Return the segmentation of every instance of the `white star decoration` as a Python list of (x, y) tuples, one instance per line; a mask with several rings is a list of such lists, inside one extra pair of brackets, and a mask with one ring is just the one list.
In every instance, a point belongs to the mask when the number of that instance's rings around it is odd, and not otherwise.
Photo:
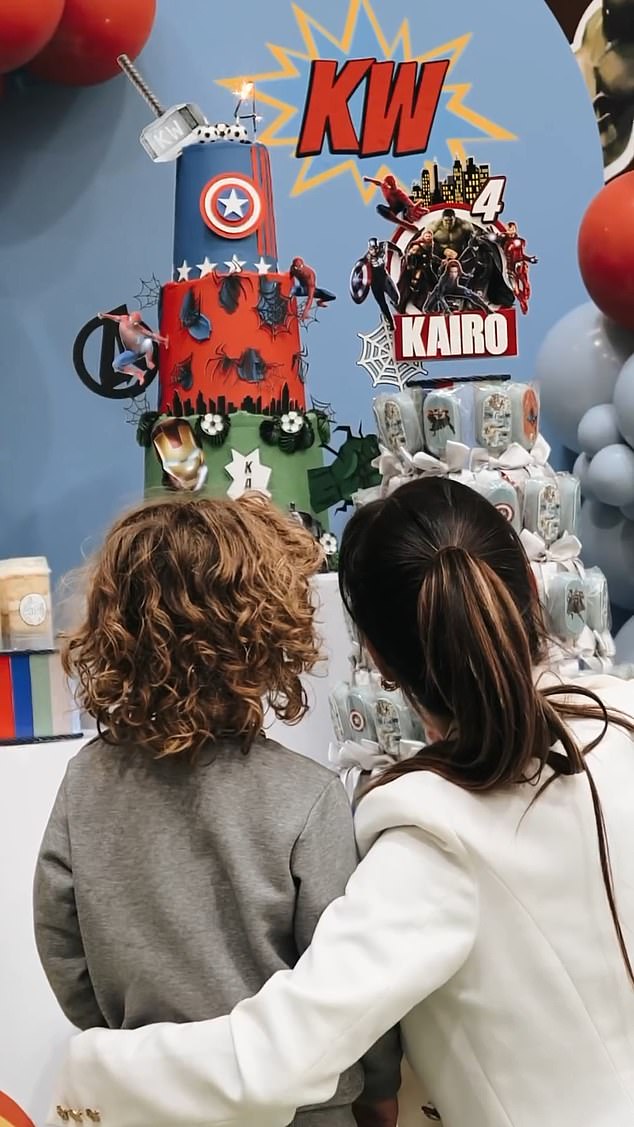
[(201, 278), (213, 272), (217, 265), (217, 263), (213, 263), (209, 260), (208, 256), (205, 256), (204, 261), (197, 265), (200, 272), (200, 276)]
[(270, 263), (269, 263), (261, 256), (259, 261), (254, 264), (257, 270), (259, 275), (266, 275), (272, 268)]
[(236, 254), (234, 254), (231, 260), (224, 263), (228, 268), (230, 273), (241, 272), (243, 267), (246, 265), (246, 260), (239, 260)]
[(178, 273), (178, 281), (189, 280), (189, 274), (192, 268), (188, 264), (185, 258), (181, 266), (177, 267)]
[(238, 218), (243, 218), (244, 209), (248, 204), (248, 199), (239, 195), (233, 187), (229, 195), (219, 198), (218, 204), (224, 208), (224, 218), (234, 216)]
[(271, 474), (271, 468), (261, 463), (260, 458), (260, 451), (256, 449), (247, 455), (243, 455), (237, 451), (232, 449), (232, 460), (225, 468), (227, 473), (232, 479), (232, 483), (227, 492), (228, 496), (234, 500), (242, 496), (245, 492), (254, 491), (270, 496), (268, 485)]

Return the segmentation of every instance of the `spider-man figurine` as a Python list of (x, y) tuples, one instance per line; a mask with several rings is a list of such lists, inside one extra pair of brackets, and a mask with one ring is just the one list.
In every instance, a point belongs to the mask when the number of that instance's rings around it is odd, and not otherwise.
[(420, 204), (416, 204), (404, 190), (398, 186), (396, 179), (391, 173), (381, 180), (368, 177), (364, 177), (364, 182), (374, 184), (380, 188), (385, 200), (384, 204), (377, 205), (377, 212), (381, 217), (412, 231), (419, 232), (414, 221), (427, 213), (429, 209)]
[(154, 354), (154, 342), (167, 346), (168, 339), (151, 330), (143, 323), (140, 311), (134, 311), (128, 314), (119, 315), (98, 313), (100, 320), (109, 320), (118, 324), (120, 338), (125, 350), (114, 358), (113, 369), (117, 372), (135, 378), (142, 386), (146, 373), (137, 366), (140, 360), (144, 360), (148, 371), (155, 369)]
[(318, 307), (323, 307), (332, 301), (336, 300), (336, 295), (324, 289), (317, 286), (316, 272), (301, 258), (296, 256), (292, 261), (289, 272), (293, 280), (291, 295), (297, 297), (303, 297), (307, 299), (302, 313), (302, 321), (306, 320), (314, 301)]

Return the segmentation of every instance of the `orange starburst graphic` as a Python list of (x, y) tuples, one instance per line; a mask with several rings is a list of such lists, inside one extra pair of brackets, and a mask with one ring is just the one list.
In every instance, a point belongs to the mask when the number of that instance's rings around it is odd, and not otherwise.
[[(473, 86), (467, 82), (455, 82), (453, 72), (473, 37), (473, 33), (465, 33), (424, 52), (415, 52), (412, 46), (409, 20), (403, 19), (393, 39), (389, 40), (383, 31), (370, 0), (349, 0), (342, 32), (338, 37), (297, 4), (290, 4), (302, 44), (298, 49), (270, 43), (265, 44), (276, 65), (275, 69), (217, 79), (219, 85), (232, 92), (251, 82), (256, 87), (258, 103), (268, 106), (275, 114), (259, 137), (267, 146), (296, 149), (307, 86), (307, 75), (312, 62), (324, 57), (337, 58), (342, 62), (355, 56), (355, 43), (360, 21), (365, 20), (365, 32), (372, 35), (375, 42), (377, 59), (424, 62), (442, 59), (450, 60), (443, 91), (446, 113), (456, 120), (456, 135), (443, 138), (452, 160), (466, 161), (468, 144), (484, 141), (515, 141), (516, 135), (474, 110), (467, 102)], [(377, 188), (365, 183), (357, 160), (348, 156), (331, 160), (326, 168), (317, 156), (301, 159), (291, 195), (296, 196), (346, 174), (352, 176), (365, 203), (370, 203)], [(383, 161), (372, 171), (363, 169), (376, 179), (382, 179), (393, 170)], [(281, 91), (291, 90), (294, 97), (277, 97), (268, 88), (275, 83)], [(469, 134), (465, 135), (465, 126), (469, 126)]]

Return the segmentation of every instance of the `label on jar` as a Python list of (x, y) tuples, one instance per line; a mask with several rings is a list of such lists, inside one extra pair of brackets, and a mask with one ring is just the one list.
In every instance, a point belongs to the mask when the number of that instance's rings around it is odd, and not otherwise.
[(42, 625), (46, 620), (48, 611), (47, 608), (47, 603), (43, 596), (37, 593), (32, 593), (25, 596), (20, 600), (19, 607), (19, 614), (21, 619), (27, 626), (34, 627)]

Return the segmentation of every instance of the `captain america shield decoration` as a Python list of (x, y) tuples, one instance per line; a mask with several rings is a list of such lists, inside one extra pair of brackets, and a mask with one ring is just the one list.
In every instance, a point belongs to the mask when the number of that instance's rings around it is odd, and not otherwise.
[(200, 198), (200, 209), (203, 220), (215, 234), (225, 238), (241, 239), (250, 236), (258, 227), (262, 219), (263, 202), (256, 184), (246, 176), (239, 174), (222, 174), (209, 181), (203, 188)]
[(355, 264), (351, 272), (349, 285), (351, 297), (355, 304), (359, 305), (363, 303), (366, 299), (370, 290), (371, 278), (370, 269), (366, 258), (361, 258)]

